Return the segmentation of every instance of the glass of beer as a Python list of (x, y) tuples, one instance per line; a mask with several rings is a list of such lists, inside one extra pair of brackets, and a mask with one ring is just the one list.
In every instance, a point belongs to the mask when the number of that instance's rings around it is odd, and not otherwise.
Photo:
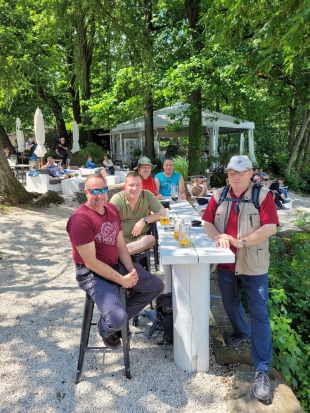
[(178, 200), (178, 187), (175, 185), (171, 185), (171, 198), (173, 202), (177, 202)]
[(169, 223), (169, 209), (167, 208), (164, 208), (160, 209), (160, 221), (161, 225), (168, 225)]
[[(184, 224), (184, 219), (173, 219), (173, 226), (170, 227), (169, 230), (170, 235), (174, 237), (178, 242), (179, 239), (179, 229), (180, 225)], [(170, 221), (171, 223), (171, 219), (170, 217)]]
[(195, 233), (190, 230), (190, 226), (188, 225), (181, 224), (179, 227), (179, 243), (180, 247), (185, 248), (187, 248), (191, 246), (193, 244), (191, 243), (196, 241), (196, 238)]

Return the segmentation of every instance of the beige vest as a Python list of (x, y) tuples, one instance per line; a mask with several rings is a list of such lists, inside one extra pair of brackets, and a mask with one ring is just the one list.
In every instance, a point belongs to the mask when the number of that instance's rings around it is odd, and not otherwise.
[[(269, 262), (269, 238), (257, 244), (244, 248), (238, 248), (236, 254), (236, 263), (235, 274), (254, 275), (260, 275), (268, 272)], [(254, 232), (261, 227), (260, 214), (252, 202), (239, 202), (238, 229), (237, 239), (242, 239)], [(215, 214), (214, 225), (220, 233), (225, 233), (227, 224), (230, 214), (231, 208), (235, 206), (235, 202), (224, 201), (218, 208)], [(268, 194), (269, 189), (262, 187), (259, 196), (259, 204), (260, 206)], [(250, 200), (252, 196), (252, 182), (250, 182), (249, 187), (242, 199), (246, 200)], [(225, 187), (215, 190), (214, 195), (215, 200), (218, 204), (221, 195)], [(231, 198), (230, 192), (228, 191), (226, 198)]]

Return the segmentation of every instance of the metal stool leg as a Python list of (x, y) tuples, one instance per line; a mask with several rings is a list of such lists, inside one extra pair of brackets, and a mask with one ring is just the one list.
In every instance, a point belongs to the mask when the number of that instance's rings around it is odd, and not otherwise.
[[(128, 320), (125, 325), (121, 331), (123, 347), (124, 358), (125, 370), (125, 374), (127, 379), (131, 379), (130, 365), (129, 352), (130, 348), (129, 335), (129, 325)], [(120, 300), (125, 309), (126, 307), (127, 309), (127, 292), (126, 288), (122, 287), (120, 289)]]
[(80, 344), (79, 356), (77, 368), (77, 372), (75, 384), (79, 382), (82, 372), (85, 353), (88, 345), (89, 336), (91, 325), (92, 316), (93, 314), (94, 302), (90, 296), (86, 294), (83, 318), (81, 335)]

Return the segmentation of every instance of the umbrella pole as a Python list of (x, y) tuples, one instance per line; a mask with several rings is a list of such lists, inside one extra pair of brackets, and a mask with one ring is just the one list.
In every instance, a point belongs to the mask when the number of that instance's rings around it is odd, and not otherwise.
[(41, 157), (41, 169), (43, 166), (43, 157)]
[(22, 163), (23, 165), (23, 152), (21, 152), (21, 157)]

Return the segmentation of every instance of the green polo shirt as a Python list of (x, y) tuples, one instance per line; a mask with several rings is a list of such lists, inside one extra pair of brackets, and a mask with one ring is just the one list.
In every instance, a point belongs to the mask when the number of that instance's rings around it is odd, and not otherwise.
[[(127, 199), (126, 195), (126, 191), (122, 191), (113, 195), (110, 201), (112, 203), (116, 206), (120, 214), (121, 219), (123, 228), (123, 233), (124, 237), (130, 237), (133, 229), (136, 223), (141, 219), (148, 216), (150, 210), (154, 213), (158, 212), (162, 208), (162, 204), (158, 200), (150, 191), (146, 190), (142, 190), (138, 201), (133, 212), (130, 204)], [(141, 231), (141, 235), (146, 233), (149, 229), (149, 225), (147, 223)]]

